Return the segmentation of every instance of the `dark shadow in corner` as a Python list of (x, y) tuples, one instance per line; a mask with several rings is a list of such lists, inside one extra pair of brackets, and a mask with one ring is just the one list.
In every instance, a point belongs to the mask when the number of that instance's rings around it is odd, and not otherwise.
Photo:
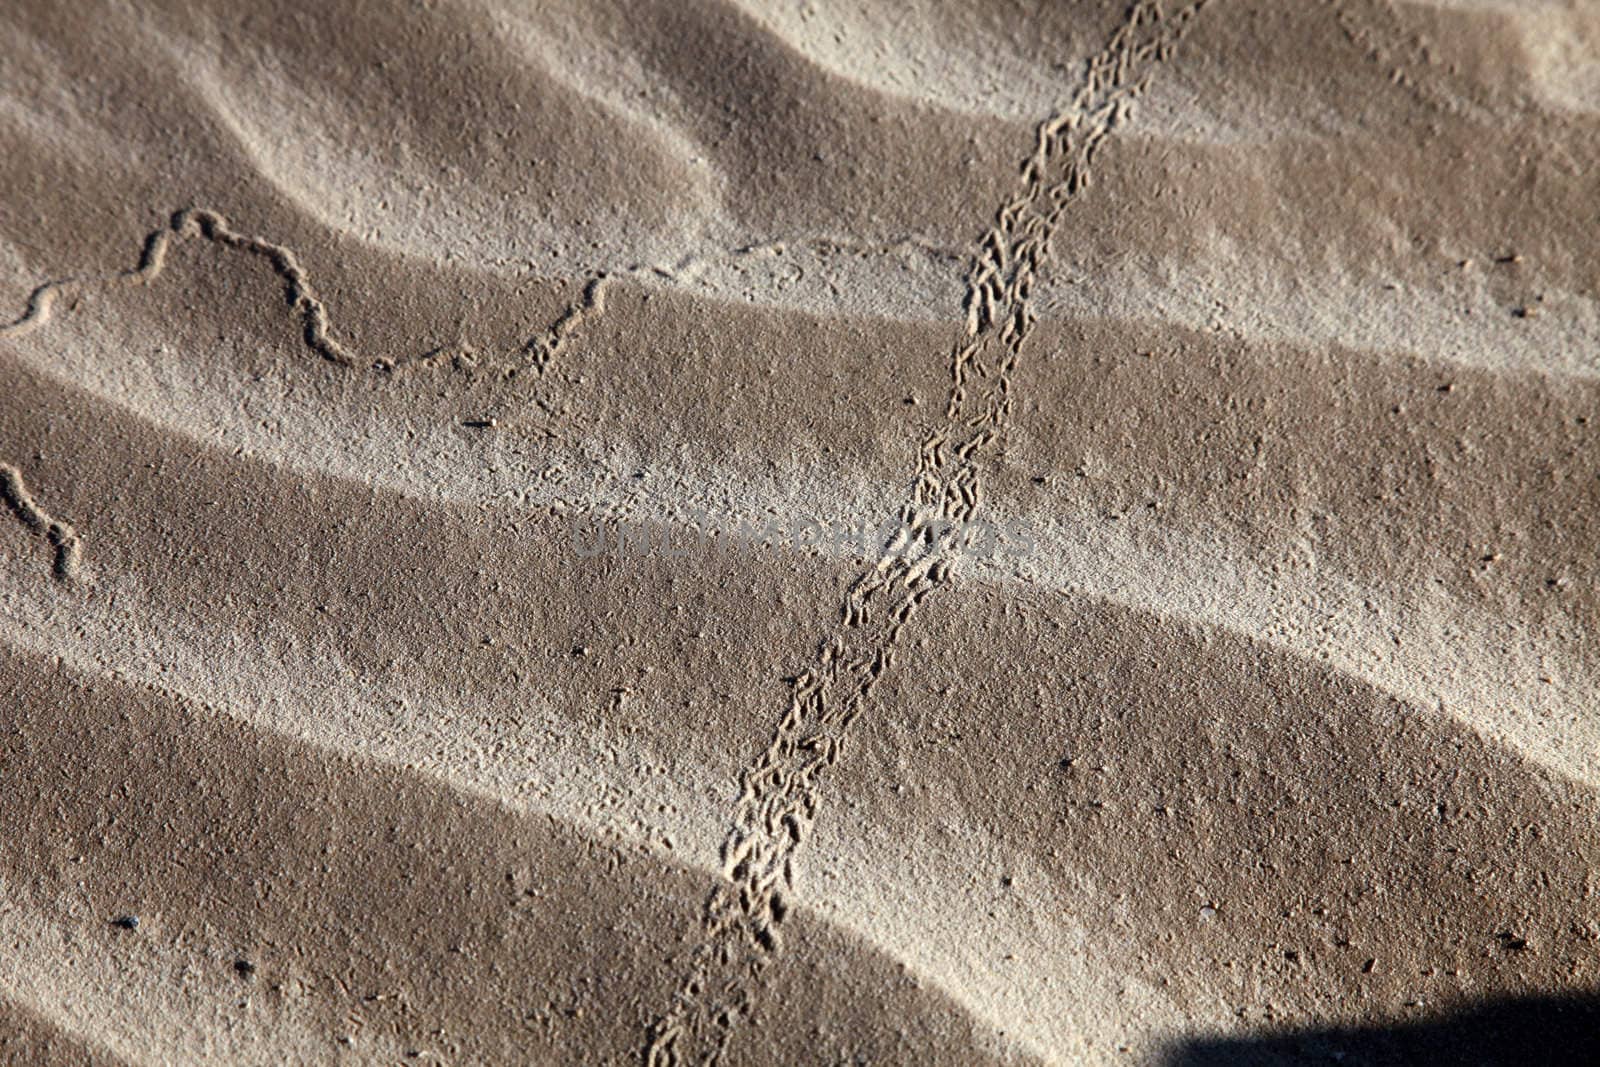
[(1558, 997), (1534, 997), (1488, 1001), (1439, 1018), (1361, 1027), (1303, 1030), (1257, 1037), (1219, 1038), (1198, 1037), (1177, 1043), (1169, 1050), (1166, 1067), (1281, 1067), (1324, 1064), (1345, 1067), (1416, 1067), (1423, 1065), (1473, 1065), (1479, 1067), (1600, 1064), (1600, 993)]

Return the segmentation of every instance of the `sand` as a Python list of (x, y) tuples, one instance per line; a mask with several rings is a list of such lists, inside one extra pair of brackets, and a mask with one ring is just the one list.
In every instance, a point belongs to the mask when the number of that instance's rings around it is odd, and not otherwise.
[(1569, 1052), (1600, 1033), (1600, 243), (1600, 7), (1580, 1), (975, 0), (960, 4), (756, 0), (360, 5), (37, 3), (9, 7), (0, 52), (0, 1062), (21, 1064), (546, 1063), (1121, 1064), (1487, 1061)]

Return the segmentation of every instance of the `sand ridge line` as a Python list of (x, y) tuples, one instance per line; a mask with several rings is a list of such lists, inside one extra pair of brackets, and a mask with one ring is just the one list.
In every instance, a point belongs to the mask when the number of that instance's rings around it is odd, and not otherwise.
[(39, 508), (26, 486), (20, 470), (8, 464), (0, 464), (0, 499), (29, 532), (48, 541), (54, 547), (53, 577), (59, 582), (71, 582), (80, 574), (81, 540), (71, 525), (54, 518)]
[(912, 498), (900, 511), (900, 527), (875, 564), (852, 585), (841, 607), (839, 628), (822, 643), (817, 662), (791, 681), (791, 701), (767, 749), (740, 776), (741, 795), (721, 851), (724, 877), (707, 899), (701, 939), (671, 1006), (652, 1026), (645, 1057), (652, 1066), (717, 1061), (751, 1003), (757, 974), (778, 946), (778, 929), (788, 911), (784, 895), (794, 885), (793, 858), (817, 815), (820, 778), (839, 758), (846, 734), (876, 683), (892, 665), (901, 631), (928, 595), (946, 582), (964, 547), (964, 530), (981, 505), (979, 464), (989, 458), (1011, 410), (1011, 379), (1036, 316), (1031, 301), (1036, 276), (1048, 259), (1050, 241), (1068, 205), (1088, 184), (1090, 163), (1104, 141), (1209, 0), (1192, 0), (1168, 17), (1156, 0), (1139, 0), (1099, 54), (1088, 60), (1083, 85), (1065, 110), (1040, 125), (1035, 153), (1021, 166), (1022, 190), (1000, 209), (968, 271), (965, 330), (951, 357), (951, 384), (944, 426), (929, 434), (921, 447)]
[[(22, 316), (0, 327), (0, 338), (24, 336), (49, 323), (55, 303), (93, 286), (146, 285), (162, 274), (172, 242), (195, 237), (266, 260), (284, 284), (288, 305), (301, 319), (305, 346), (329, 362), (351, 369), (360, 365), (358, 355), (331, 335), (328, 308), (317, 296), (295, 253), (288, 247), (236, 231), (220, 213), (192, 207), (174, 213), (168, 225), (147, 235), (135, 267), (100, 277), (69, 278), (40, 284), (32, 291)], [(603, 312), (602, 288), (608, 277), (603, 272), (589, 279), (579, 300), (569, 307), (545, 332), (527, 341), (518, 351), (540, 376), (587, 316)], [(387, 357), (379, 357), (369, 364), (374, 369), (393, 372), (401, 365)], [(446, 349), (436, 347), (423, 355), (423, 361), (445, 354)]]

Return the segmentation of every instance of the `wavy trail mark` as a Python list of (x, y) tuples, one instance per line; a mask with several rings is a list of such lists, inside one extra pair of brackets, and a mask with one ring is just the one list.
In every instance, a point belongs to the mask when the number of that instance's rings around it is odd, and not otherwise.
[(980, 465), (991, 457), (1011, 410), (1011, 379), (1036, 317), (1031, 294), (1048, 258), (1051, 240), (1070, 202), (1088, 185), (1094, 156), (1209, 0), (1190, 0), (1168, 16), (1156, 0), (1139, 0), (1102, 50), (1087, 62), (1083, 83), (1068, 106), (1038, 127), (1035, 151), (1021, 166), (1021, 189), (1000, 208), (968, 270), (964, 334), (952, 353), (946, 420), (922, 444), (912, 497), (901, 510), (899, 531), (846, 594), (836, 631), (822, 643), (817, 661), (793, 681), (790, 704), (765, 752), (741, 774), (739, 799), (721, 851), (724, 878), (707, 898), (699, 943), (671, 1005), (652, 1025), (645, 1057), (652, 1067), (719, 1060), (737, 1023), (750, 1009), (760, 971), (776, 949), (793, 879), (793, 860), (817, 814), (821, 778), (839, 758), (848, 728), (862, 710), (877, 680), (892, 666), (901, 631), (928, 595), (945, 583), (964, 546), (962, 530), (981, 506)]
[(53, 517), (39, 508), (27, 488), (20, 471), (13, 466), (0, 464), (0, 500), (29, 532), (48, 541), (54, 549), (53, 576), (58, 581), (69, 582), (78, 576), (81, 554), (81, 541), (71, 525)]
[(523, 351), (529, 356), (536, 372), (541, 375), (566, 342), (569, 336), (590, 316), (604, 314), (604, 287), (610, 276), (602, 271), (589, 280), (584, 289), (581, 298), (557, 319), (543, 335), (533, 338), (524, 346)]
[[(0, 327), (0, 338), (23, 336), (49, 323), (56, 302), (70, 299), (88, 289), (120, 285), (143, 286), (161, 276), (172, 243), (195, 237), (266, 260), (283, 283), (285, 299), (301, 322), (305, 347), (330, 362), (347, 368), (361, 365), (358, 355), (331, 335), (328, 308), (317, 296), (294, 252), (285, 246), (235, 231), (224, 216), (212, 210), (192, 208), (174, 213), (168, 225), (148, 234), (135, 267), (108, 275), (64, 279), (45, 283), (32, 290), (22, 316)], [(539, 375), (590, 313), (603, 311), (602, 293), (607, 276), (602, 273), (588, 280), (581, 298), (543, 333), (528, 340), (518, 351)], [(370, 361), (374, 369), (394, 370), (398, 363), (384, 356)], [(424, 358), (440, 354), (441, 348), (426, 353)]]
[[(147, 234), (135, 267), (106, 275), (62, 279), (38, 285), (31, 293), (23, 313), (13, 321), (0, 326), (0, 339), (24, 336), (48, 324), (58, 301), (73, 299), (87, 289), (115, 286), (144, 286), (162, 275), (172, 243), (195, 237), (266, 260), (283, 284), (286, 301), (301, 321), (304, 345), (330, 363), (352, 368), (360, 365), (358, 355), (331, 335), (327, 306), (318, 298), (295, 254), (287, 247), (233, 230), (224, 216), (211, 210), (190, 208), (175, 213), (167, 226)], [(17, 468), (0, 464), (0, 499), (28, 530), (47, 539), (55, 548), (54, 576), (60, 581), (70, 581), (77, 573), (82, 541), (70, 525), (51, 518), (35, 505)], [(608, 276), (602, 273), (588, 280), (581, 297), (545, 331), (529, 340), (517, 350), (522, 360), (540, 377), (573, 333), (590, 314), (603, 313), (603, 288)], [(379, 358), (370, 362), (374, 369), (393, 371), (398, 365), (391, 359)], [(423, 359), (441, 354), (443, 349), (433, 349)]]

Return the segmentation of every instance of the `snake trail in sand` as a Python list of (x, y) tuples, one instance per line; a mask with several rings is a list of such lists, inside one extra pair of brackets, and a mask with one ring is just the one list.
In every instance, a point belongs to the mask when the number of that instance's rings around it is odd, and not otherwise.
[[(31, 293), (22, 315), (0, 327), (0, 338), (26, 336), (50, 322), (56, 303), (73, 298), (86, 289), (118, 285), (144, 286), (162, 275), (173, 243), (197, 237), (227, 249), (264, 259), (283, 283), (286, 302), (301, 321), (304, 346), (330, 363), (351, 368), (362, 365), (360, 356), (332, 335), (328, 308), (316, 294), (296, 254), (286, 246), (236, 231), (224, 216), (210, 209), (190, 208), (176, 212), (167, 225), (147, 234), (135, 267), (107, 275), (57, 280), (38, 285)], [(602, 271), (588, 279), (579, 298), (544, 331), (525, 342), (516, 353), (540, 376), (571, 335), (590, 314), (604, 312), (604, 286), (610, 276)], [(395, 370), (400, 364), (384, 356), (369, 361), (374, 369)], [(424, 360), (443, 353), (441, 348), (424, 354)]]
[(41, 509), (27, 487), (20, 470), (8, 464), (0, 464), (0, 500), (28, 532), (47, 541), (53, 549), (54, 557), (51, 574), (59, 582), (70, 582), (78, 576), (82, 551), (81, 540), (72, 525), (52, 516)]
[(892, 666), (901, 631), (931, 592), (945, 584), (964, 547), (963, 532), (981, 508), (980, 465), (991, 457), (1012, 410), (1012, 377), (1036, 317), (1032, 293), (1050, 254), (1051, 241), (1070, 203), (1088, 185), (1093, 158), (1209, 0), (1193, 0), (1166, 14), (1157, 0), (1139, 0), (1103, 48), (1086, 62), (1083, 82), (1067, 107), (1038, 126), (1036, 148), (1021, 167), (1021, 187), (998, 211), (966, 274), (965, 328), (952, 353), (945, 421), (922, 442), (912, 495), (900, 512), (897, 532), (845, 596), (836, 630), (823, 641), (816, 661), (793, 680), (789, 705), (765, 751), (741, 773), (739, 798), (721, 848), (722, 877), (707, 899), (698, 942), (671, 1003), (651, 1027), (644, 1057), (653, 1067), (717, 1061), (752, 1004), (760, 971), (776, 950), (794, 879), (794, 858), (818, 812), (821, 777), (840, 757), (848, 728), (861, 713), (877, 681)]

